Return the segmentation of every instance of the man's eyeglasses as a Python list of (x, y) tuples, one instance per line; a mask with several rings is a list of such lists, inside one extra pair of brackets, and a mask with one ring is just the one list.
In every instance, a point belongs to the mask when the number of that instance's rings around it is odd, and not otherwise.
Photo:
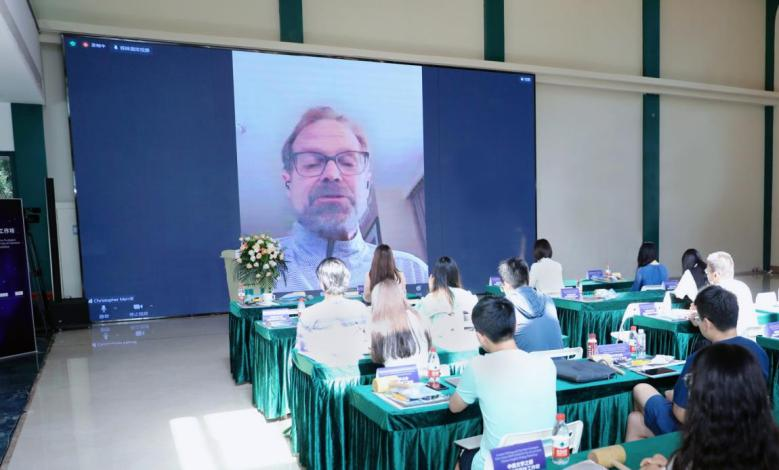
[(338, 169), (343, 175), (358, 175), (364, 172), (367, 167), (367, 161), (369, 156), (369, 152), (357, 151), (345, 151), (334, 156), (330, 156), (315, 152), (305, 152), (293, 153), (291, 156), (296, 172), (300, 175), (306, 177), (317, 177), (322, 175), (328, 163), (334, 161)]

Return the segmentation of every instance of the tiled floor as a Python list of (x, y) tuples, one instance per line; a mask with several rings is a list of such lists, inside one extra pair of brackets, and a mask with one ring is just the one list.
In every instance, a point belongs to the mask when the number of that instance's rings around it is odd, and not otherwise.
[(11, 442), (14, 431), (28, 401), (31, 389), (40, 369), (43, 365), (44, 358), (48, 342), (41, 338), (38, 342), (38, 349), (40, 353), (21, 356), (0, 361), (0, 461), (1, 463)]
[(269, 423), (251, 406), (250, 385), (235, 386), (230, 376), (228, 360), (227, 317), (223, 315), (96, 326), (90, 330), (63, 332), (56, 336), (14, 447), (6, 465), (9, 470), (50, 469), (205, 469), (277, 469), (298, 468), (282, 433), (289, 425), (289, 420)]

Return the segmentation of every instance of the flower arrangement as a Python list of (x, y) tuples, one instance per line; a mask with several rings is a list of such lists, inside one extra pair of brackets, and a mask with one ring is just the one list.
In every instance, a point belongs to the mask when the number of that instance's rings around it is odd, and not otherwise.
[(239, 237), (241, 245), (234, 255), (237, 266), (235, 272), (236, 279), (244, 284), (258, 286), (263, 293), (271, 293), (277, 280), (282, 275), (286, 281), (287, 264), (284, 257), (284, 253), (278, 241), (265, 234)]

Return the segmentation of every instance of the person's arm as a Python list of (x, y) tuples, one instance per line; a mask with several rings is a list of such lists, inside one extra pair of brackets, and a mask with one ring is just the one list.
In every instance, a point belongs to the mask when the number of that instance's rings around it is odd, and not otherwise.
[(633, 284), (631, 288), (631, 291), (640, 291), (641, 289), (643, 280), (642, 279), (641, 270), (640, 268), (636, 270), (635, 278)]
[(468, 405), (460, 396), (456, 391), (450, 398), (449, 403), (449, 410), (453, 413), (457, 413), (461, 412), (466, 409)]
[(365, 302), (370, 303), (371, 301), (371, 290), (372, 288), (369, 273), (366, 273), (364, 283), (363, 300), (364, 298)]
[(686, 417), (686, 412), (685, 408), (683, 408), (675, 403), (674, 402), (672, 410), (674, 416), (679, 422), (680, 423), (684, 424)]
[(449, 410), (453, 413), (459, 413), (466, 409), (468, 405), (474, 403), (477, 399), (475, 374), (473, 368), (473, 361), (467, 365), (461, 377), (456, 392), (450, 397), (449, 404)]

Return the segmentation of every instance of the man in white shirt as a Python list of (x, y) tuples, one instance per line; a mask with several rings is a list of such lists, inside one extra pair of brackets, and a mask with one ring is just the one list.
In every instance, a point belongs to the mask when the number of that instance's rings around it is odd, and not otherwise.
[(490, 450), (496, 447), (503, 436), (512, 433), (519, 433), (551, 428), (554, 424), (557, 407), (556, 394), (556, 369), (551, 359), (532, 355), (518, 349), (514, 339), (515, 321), (514, 305), (507, 299), (488, 296), (479, 301), (473, 309), (472, 318), (478, 341), (488, 354), (474, 358), (464, 371), (456, 391), (450, 399), (449, 408), (453, 413), (459, 413), (478, 400), (483, 419), (484, 429), (480, 449), (464, 451), (459, 460), (458, 468), (462, 470), (482, 470), (485, 460), (490, 458)]
[(331, 257), (323, 260), (318, 266), (316, 271), (321, 289), (324, 293), (324, 300), (305, 309), (300, 316), (297, 328), (296, 348), (301, 352), (324, 364), (335, 366), (355, 364), (369, 351), (370, 340), (366, 330), (370, 314), (368, 309), (362, 302), (345, 298), (343, 294), (349, 285), (350, 273), (342, 261), (336, 258)]
[(752, 293), (748, 286), (744, 282), (734, 279), (734, 262), (731, 255), (722, 251), (712, 253), (707, 256), (707, 266), (705, 271), (710, 284), (717, 285), (733, 293), (737, 298), (739, 309), (737, 328), (737, 335), (746, 337), (754, 338), (759, 327), (756, 314), (754, 309)]

